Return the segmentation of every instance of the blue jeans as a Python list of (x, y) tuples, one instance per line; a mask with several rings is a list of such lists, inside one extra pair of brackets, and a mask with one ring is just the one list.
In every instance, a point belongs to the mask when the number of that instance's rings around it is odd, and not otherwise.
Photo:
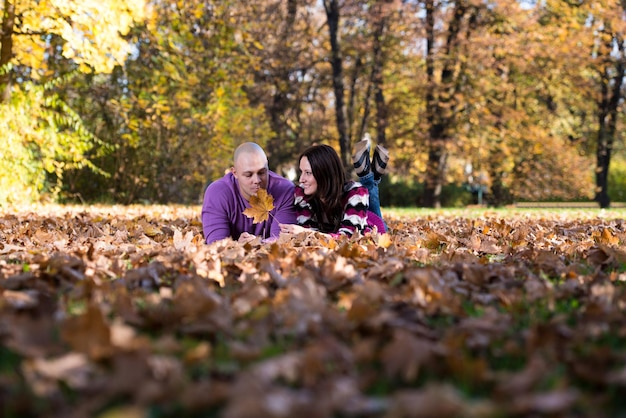
[(382, 216), (380, 204), (379, 189), (378, 183), (379, 185), (380, 180), (375, 180), (373, 172), (369, 172), (363, 176), (359, 178), (360, 183), (368, 189), (369, 193), (369, 210), (379, 216), (384, 221)]

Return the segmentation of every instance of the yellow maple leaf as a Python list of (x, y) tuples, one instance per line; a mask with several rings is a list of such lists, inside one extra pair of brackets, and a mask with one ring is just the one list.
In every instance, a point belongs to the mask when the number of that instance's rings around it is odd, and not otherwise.
[(599, 240), (602, 243), (611, 245), (615, 245), (619, 244), (619, 237), (615, 236), (608, 228), (604, 228), (602, 231), (601, 236)]
[(379, 235), (376, 241), (376, 245), (379, 247), (384, 248), (389, 248), (392, 243), (390, 235), (388, 233), (384, 233), (380, 235)]
[(158, 227), (153, 225), (149, 222), (144, 219), (140, 219), (138, 222), (139, 227), (145, 235), (152, 238), (156, 236), (156, 235), (163, 234), (163, 231), (159, 228)]
[(261, 223), (269, 218), (269, 212), (274, 208), (273, 201), (273, 197), (267, 193), (266, 189), (260, 189), (256, 195), (251, 196), (249, 203), (250, 203), (251, 207), (244, 210), (243, 214), (248, 217), (253, 218), (253, 223)]

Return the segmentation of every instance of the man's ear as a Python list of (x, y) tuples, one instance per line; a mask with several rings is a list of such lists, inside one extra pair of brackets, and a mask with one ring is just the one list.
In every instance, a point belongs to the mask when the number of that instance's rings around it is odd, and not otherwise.
[(229, 170), (231, 174), (232, 173), (234, 176), (236, 173), (236, 171), (234, 166), (231, 166)]

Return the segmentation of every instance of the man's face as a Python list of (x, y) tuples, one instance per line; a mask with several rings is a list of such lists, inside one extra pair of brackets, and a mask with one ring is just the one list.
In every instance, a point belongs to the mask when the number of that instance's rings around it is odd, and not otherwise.
[(254, 153), (246, 153), (239, 156), (233, 168), (233, 174), (238, 181), (240, 192), (244, 199), (249, 200), (251, 196), (256, 195), (260, 188), (266, 189), (268, 181), (268, 173), (267, 160), (262, 154)]

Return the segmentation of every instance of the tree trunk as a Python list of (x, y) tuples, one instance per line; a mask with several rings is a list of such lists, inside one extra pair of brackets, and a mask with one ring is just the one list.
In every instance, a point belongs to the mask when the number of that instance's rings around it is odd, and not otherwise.
[(512, 204), (514, 200), (509, 190), (503, 183), (502, 179), (505, 174), (501, 171), (490, 170), (489, 175), (492, 180), (488, 202), (490, 206), (500, 207), (505, 205)]
[(425, 179), (424, 194), (422, 204), (424, 207), (435, 208), (441, 208), (441, 195), (444, 183), (444, 175), (446, 167), (447, 158), (446, 143), (445, 139), (441, 139), (436, 141), (431, 137), (429, 143), (428, 159)]
[(595, 200), (601, 208), (606, 208), (610, 207), (610, 199), (608, 193), (608, 172), (610, 160), (610, 144), (609, 146), (610, 139), (608, 137), (604, 128), (600, 128), (598, 134), (598, 140), (596, 154), (596, 189)]
[(435, 75), (435, 55), (437, 54), (435, 44), (435, 21), (434, 17), (435, 7), (434, 0), (427, 0), (425, 4), (426, 8), (426, 37), (427, 41), (426, 64), (428, 87), (426, 98), (426, 117), (429, 125), (428, 152), (428, 158), (425, 176), (423, 206), (437, 208), (441, 207), (441, 194), (445, 179), (445, 173), (448, 154), (448, 143), (450, 139), (450, 132), (455, 119), (453, 104), (455, 85), (454, 59), (452, 55), (454, 47), (457, 43), (462, 21), (467, 10), (462, 2), (456, 2), (452, 19), (449, 26), (446, 40), (444, 58), (445, 60), (438, 85)]
[[(269, 161), (269, 165), (274, 171), (279, 167), (279, 163), (286, 161), (288, 156), (292, 156), (299, 140), (300, 131), (292, 129), (286, 121), (288, 110), (296, 108), (294, 102), (289, 98), (293, 96), (293, 84), (290, 79), (290, 74), (291, 68), (284, 66), (280, 66), (272, 76), (274, 87), (272, 100), (270, 105), (266, 107), (270, 117), (270, 124), (273, 131), (277, 134), (275, 138), (271, 139), (267, 145), (273, 151), (268, 155)], [(287, 49), (290, 34), (294, 31), (293, 25), (296, 21), (296, 17), (298, 9), (298, 2), (295, 0), (287, 0), (287, 8), (286, 23), (280, 37), (280, 43)]]
[(382, 73), (385, 60), (383, 54), (382, 39), (386, 25), (386, 20), (381, 9), (375, 28), (373, 43), (373, 56), (372, 79), (372, 84), (374, 87), (374, 97), (376, 112), (377, 144), (386, 146), (386, 136), (387, 118), (388, 114), (383, 89), (383, 77)]
[[(596, 189), (595, 200), (601, 208), (610, 208), (610, 198), (608, 192), (608, 177), (613, 145), (616, 135), (617, 120), (619, 115), (619, 104), (622, 97), (621, 92), (625, 74), (624, 57), (624, 46), (621, 39), (616, 39), (619, 52), (619, 56), (616, 63), (612, 78), (605, 69), (602, 79), (602, 98), (599, 106), (598, 121), (599, 125), (597, 137), (596, 164)], [(606, 51), (612, 51), (612, 43), (608, 43)]]
[(344, 96), (343, 67), (343, 62), (338, 37), (340, 14), (338, 0), (324, 0), (324, 7), (326, 12), (331, 48), (331, 60), (333, 84), (335, 103), (336, 122), (339, 139), (340, 149), (340, 157), (347, 170), (352, 167), (352, 162), (350, 148), (350, 140), (348, 136), (347, 120)]
[(4, 0), (2, 19), (1, 23), (0, 42), (0, 104), (9, 101), (11, 96), (12, 73), (7, 67), (11, 60), (13, 55), (13, 39), (12, 39), (15, 21), (15, 5), (9, 0)]
[(364, 104), (364, 117), (361, 122), (361, 127), (357, 132), (353, 132), (353, 127), (357, 116), (356, 101), (358, 86), (362, 68), (363, 68), (363, 60), (359, 57), (356, 56), (349, 87), (349, 97), (346, 110), (347, 118), (347, 126), (348, 132), (347, 134), (350, 139), (357, 138), (357, 141), (361, 139), (364, 133), (363, 126), (369, 112), (368, 107), (370, 86), (366, 90), (366, 94), (363, 100)]

